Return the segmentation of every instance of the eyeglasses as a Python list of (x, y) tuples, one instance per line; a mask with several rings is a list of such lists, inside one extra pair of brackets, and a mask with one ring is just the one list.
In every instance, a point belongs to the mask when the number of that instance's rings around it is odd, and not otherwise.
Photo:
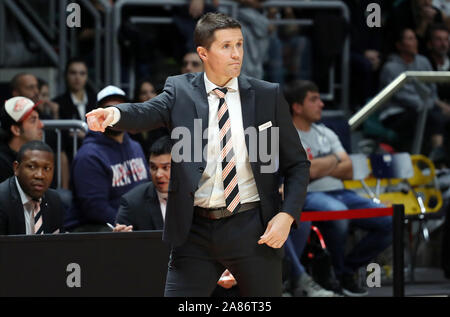
[(200, 66), (200, 62), (196, 61), (183, 61), (182, 65), (183, 67), (187, 67), (190, 64), (192, 64), (193, 67), (198, 67)]

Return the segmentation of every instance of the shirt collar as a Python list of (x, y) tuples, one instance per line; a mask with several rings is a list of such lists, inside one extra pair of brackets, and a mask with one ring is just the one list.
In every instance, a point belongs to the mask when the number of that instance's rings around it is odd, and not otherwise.
[(86, 105), (88, 101), (87, 96), (87, 94), (85, 90), (83, 97), (83, 100), (79, 101), (75, 96), (75, 95), (71, 93), (70, 95), (73, 103), (77, 106), (82, 105)]
[(160, 201), (163, 201), (165, 199), (166, 201), (168, 197), (168, 193), (162, 193), (157, 190), (156, 190), (158, 197)]
[(33, 199), (25, 193), (21, 187), (16, 176), (14, 176), (17, 188), (18, 189), (22, 204), (24, 205), (28, 203)]
[[(234, 77), (224, 86), (227, 87), (229, 92), (234, 92), (238, 91), (238, 82), (237, 77)], [(210, 92), (219, 86), (216, 85), (209, 80), (205, 71), (204, 75), (204, 79), (206, 91), (209, 96)], [(220, 88), (222, 88), (223, 87), (218, 87)]]

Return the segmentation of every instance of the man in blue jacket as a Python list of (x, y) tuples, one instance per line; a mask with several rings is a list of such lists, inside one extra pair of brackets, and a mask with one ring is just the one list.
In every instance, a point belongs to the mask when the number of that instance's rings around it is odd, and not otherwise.
[[(149, 180), (149, 173), (144, 154), (140, 145), (131, 139), (127, 133), (110, 129), (106, 129), (104, 133), (89, 131), (72, 164), (71, 173), (71, 187), (73, 194), (73, 203), (65, 220), (65, 226), (68, 231), (83, 232), (110, 231), (106, 223), (114, 224), (121, 196), (136, 186)], [(123, 103), (127, 101), (124, 91), (114, 86), (107, 86), (97, 94), (97, 101), (99, 106)]]

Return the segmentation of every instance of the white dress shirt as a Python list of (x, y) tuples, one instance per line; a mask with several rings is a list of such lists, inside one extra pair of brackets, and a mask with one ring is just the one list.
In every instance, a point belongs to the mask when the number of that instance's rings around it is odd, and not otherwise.
[(25, 193), (21, 187), (18, 181), (17, 177), (15, 177), (15, 180), (17, 188), (18, 189), (22, 204), (24, 209), (25, 225), (26, 231), (26, 235), (30, 235), (34, 234), (34, 224), (35, 226), (34, 218), (32, 214), (33, 213), (33, 209), (32, 198)]
[(86, 107), (86, 106), (88, 102), (87, 94), (88, 93), (84, 92), (83, 100), (78, 100), (75, 96), (75, 95), (71, 93), (71, 97), (72, 101), (77, 108), (78, 112), (80, 116), (81, 120), (85, 121)]
[[(204, 76), (205, 88), (208, 96), (209, 112), (208, 140), (207, 147), (207, 158), (206, 167), (200, 180), (199, 187), (194, 196), (194, 205), (205, 208), (217, 208), (226, 206), (223, 186), (222, 173), (222, 166), (220, 154), (220, 147), (218, 117), (217, 112), (218, 112), (219, 98), (212, 90), (218, 87), (208, 79), (205, 72)], [(241, 203), (246, 203), (259, 201), (259, 196), (257, 190), (256, 185), (249, 161), (245, 140), (242, 116), (241, 103), (237, 78), (233, 78), (227, 84), (228, 91), (225, 97), (227, 103), (231, 127), (231, 132), (233, 148), (236, 160), (236, 172)]]
[[(218, 115), (217, 117), (219, 98), (212, 90), (218, 87), (210, 81), (204, 72), (205, 88), (208, 96), (209, 112), (208, 140), (207, 147), (207, 158), (206, 167), (201, 177), (198, 190), (195, 192), (194, 201), (194, 206), (206, 208), (218, 208), (226, 206), (223, 186), (222, 173), (222, 167), (220, 154)], [(250, 164), (245, 139), (242, 116), (241, 103), (237, 78), (233, 78), (225, 85), (228, 89), (225, 99), (227, 103), (231, 125), (231, 130), (233, 149), (236, 160), (236, 171), (241, 203), (255, 202), (260, 200), (252, 170)], [(118, 108), (113, 107), (114, 117), (110, 126), (112, 126), (120, 120), (120, 112)]]
[(166, 207), (167, 205), (168, 193), (162, 193), (156, 190), (157, 194), (160, 204), (160, 208), (162, 213), (163, 221), (165, 221)]

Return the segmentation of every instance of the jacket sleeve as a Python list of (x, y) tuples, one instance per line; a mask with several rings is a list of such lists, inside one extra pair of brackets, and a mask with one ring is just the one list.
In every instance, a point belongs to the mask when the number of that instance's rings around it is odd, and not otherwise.
[(132, 212), (131, 214), (131, 209), (130, 204), (127, 198), (123, 196), (120, 199), (120, 204), (119, 208), (115, 222), (115, 224), (123, 224), (127, 226), (132, 225), (133, 225), (133, 230), (137, 230), (139, 229), (136, 224), (133, 218), (134, 218)]
[(277, 103), (276, 116), (279, 129), (279, 141), (280, 171), (284, 179), (284, 199), (281, 210), (282, 212), (286, 212), (293, 216), (298, 225), (300, 219), (300, 214), (305, 200), (308, 182), (309, 182), (309, 170), (310, 164), (300, 140), (298, 133), (293, 124), (287, 103), (278, 85), (277, 94)]
[(120, 104), (115, 106), (120, 110), (120, 119), (114, 126), (115, 129), (137, 132), (152, 130), (162, 127), (170, 127), (170, 112), (175, 99), (175, 87), (171, 77), (169, 77), (166, 82), (162, 93), (148, 101), (143, 103), (134, 103)]

